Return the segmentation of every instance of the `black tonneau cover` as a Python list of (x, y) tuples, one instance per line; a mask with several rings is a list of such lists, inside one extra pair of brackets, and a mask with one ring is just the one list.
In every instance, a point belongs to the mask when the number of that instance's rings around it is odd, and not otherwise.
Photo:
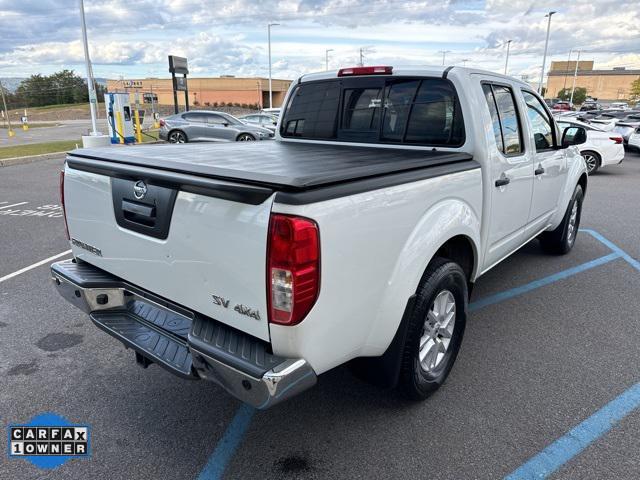
[(70, 152), (67, 161), (71, 167), (95, 171), (104, 169), (107, 174), (121, 173), (131, 177), (138, 171), (142, 177), (148, 177), (152, 170), (158, 172), (165, 182), (175, 173), (177, 183), (185, 183), (185, 178), (199, 177), (205, 179), (223, 181), (219, 184), (229, 190), (228, 182), (245, 184), (251, 193), (261, 192), (251, 203), (276, 191), (287, 193), (288, 203), (298, 203), (291, 198), (292, 194), (309, 192), (328, 187), (368, 180), (368, 185), (375, 178), (397, 175), (428, 168), (441, 167), (431, 173), (440, 175), (479, 167), (469, 154), (464, 153), (372, 147), (360, 147), (337, 144), (322, 144), (268, 141), (220, 144), (204, 143), (197, 144), (124, 146), (80, 149)]

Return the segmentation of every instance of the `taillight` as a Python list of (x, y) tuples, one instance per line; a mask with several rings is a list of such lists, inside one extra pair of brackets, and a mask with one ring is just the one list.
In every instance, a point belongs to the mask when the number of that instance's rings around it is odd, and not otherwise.
[(70, 240), (70, 238), (67, 221), (66, 214), (65, 202), (64, 193), (64, 185), (65, 177), (64, 170), (60, 171), (59, 180), (60, 200), (63, 212), (64, 223), (65, 227), (65, 231), (67, 239)]
[(349, 76), (367, 75), (388, 74), (392, 74), (393, 67), (389, 66), (367, 66), (365, 67), (359, 67), (343, 68), (338, 71), (338, 77)]
[(165, 121), (162, 119), (160, 119), (159, 122), (160, 127), (164, 127), (165, 125)]
[(269, 317), (269, 322), (285, 325), (294, 325), (300, 323), (306, 316), (313, 306), (318, 296), (320, 283), (320, 256), (319, 233), (317, 224), (310, 219), (280, 214), (272, 214), (270, 218), (267, 256), (267, 274)]
[(621, 137), (617, 137), (618, 136), (614, 137), (608, 137), (617, 144), (622, 144), (623, 142), (623, 138)]

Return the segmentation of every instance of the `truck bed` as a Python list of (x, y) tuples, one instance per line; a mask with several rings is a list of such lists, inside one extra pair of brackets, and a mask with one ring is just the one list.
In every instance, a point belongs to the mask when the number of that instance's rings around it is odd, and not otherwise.
[(351, 146), (336, 144), (321, 144), (269, 141), (222, 144), (201, 143), (174, 145), (143, 145), (132, 147), (112, 147), (90, 148), (71, 151), (66, 159), (70, 167), (125, 178), (143, 178), (177, 185), (184, 190), (193, 190), (213, 196), (258, 205), (276, 191), (280, 193), (277, 201), (296, 204), (308, 203), (441, 175), (478, 168), (479, 164), (467, 153)]
[(131, 147), (115, 147), (80, 149), (69, 154), (75, 157), (95, 159), (198, 175), (218, 179), (233, 180), (288, 190), (302, 190), (325, 185), (431, 166), (470, 160), (471, 155), (459, 153), (335, 145), (268, 141), (250, 143), (158, 145), (146, 145)]

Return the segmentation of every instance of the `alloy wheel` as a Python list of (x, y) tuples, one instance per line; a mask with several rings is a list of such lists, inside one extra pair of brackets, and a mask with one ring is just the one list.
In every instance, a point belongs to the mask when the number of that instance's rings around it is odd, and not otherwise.
[(454, 331), (456, 316), (456, 308), (455, 299), (452, 293), (448, 290), (443, 290), (436, 297), (427, 314), (423, 327), (423, 332), (420, 339), (419, 346), (419, 359), (421, 367), (425, 372), (430, 373), (440, 365), (446, 354), (450, 344)]

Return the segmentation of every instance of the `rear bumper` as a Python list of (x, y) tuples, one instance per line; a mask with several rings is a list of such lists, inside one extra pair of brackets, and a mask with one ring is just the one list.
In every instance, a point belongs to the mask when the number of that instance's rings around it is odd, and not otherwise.
[(218, 322), (170, 303), (89, 264), (68, 260), (55, 263), (51, 266), (52, 281), (62, 297), (89, 315), (95, 325), (135, 351), (138, 362), (145, 366), (153, 362), (183, 378), (209, 380), (215, 382), (236, 398), (259, 409), (265, 409), (292, 397), (313, 386), (318, 378), (306, 360), (279, 357), (270, 353), (270, 346), (264, 342)]

